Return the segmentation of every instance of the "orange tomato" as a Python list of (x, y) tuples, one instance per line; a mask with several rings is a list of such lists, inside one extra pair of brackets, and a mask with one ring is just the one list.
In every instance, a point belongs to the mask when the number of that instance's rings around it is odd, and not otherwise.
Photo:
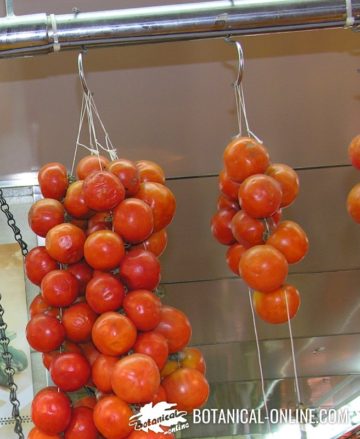
[(298, 194), (299, 190), (299, 181), (298, 176), (294, 169), (285, 164), (273, 163), (266, 169), (266, 174), (275, 179), (281, 185), (282, 194), (281, 207), (285, 207), (290, 205), (294, 201)]
[(357, 223), (360, 223), (360, 183), (357, 183), (351, 190), (348, 195), (347, 200), (347, 210), (352, 219)]
[(94, 409), (93, 416), (94, 422), (96, 427), (103, 436), (108, 439), (124, 439), (130, 434), (134, 427), (129, 426), (129, 421), (133, 413), (129, 405), (115, 395), (110, 395), (102, 398), (98, 401)]
[(348, 148), (348, 156), (351, 162), (352, 166), (353, 166), (357, 169), (360, 169), (360, 135), (357, 135), (357, 136), (353, 138)]
[(152, 161), (146, 160), (141, 160), (136, 162), (136, 167), (139, 172), (141, 182), (154, 182), (159, 183), (165, 185), (165, 175), (163, 169), (156, 163)]
[(106, 157), (99, 155), (87, 155), (80, 160), (76, 168), (76, 173), (79, 180), (84, 180), (87, 176), (96, 171), (102, 170), (106, 168), (110, 161)]

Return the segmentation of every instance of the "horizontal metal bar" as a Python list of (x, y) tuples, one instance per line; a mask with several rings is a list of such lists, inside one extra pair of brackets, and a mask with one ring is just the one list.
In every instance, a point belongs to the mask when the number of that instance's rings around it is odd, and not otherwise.
[[(8, 16), (0, 19), (0, 57), (23, 56), (52, 52), (56, 36), (62, 50), (67, 49), (79, 50), (88, 47), (149, 43), (261, 33), (337, 27), (343, 27), (347, 21), (346, 0), (221, 0), (210, 2), (148, 7), (119, 10), (66, 14), (67, 15), (39, 14), (20, 16)], [(352, 11), (356, 25), (360, 15), (360, 0), (352, 0)]]

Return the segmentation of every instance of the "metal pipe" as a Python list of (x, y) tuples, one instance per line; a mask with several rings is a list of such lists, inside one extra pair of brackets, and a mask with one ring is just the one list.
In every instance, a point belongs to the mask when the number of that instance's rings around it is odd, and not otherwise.
[[(42, 14), (19, 16), (10, 15), (0, 19), (0, 57), (21, 56), (52, 52), (55, 33), (58, 39), (61, 49), (77, 49), (104, 46), (148, 43), (262, 33), (336, 27), (344, 27), (347, 15), (346, 0), (220, 0), (210, 2), (136, 8), (120, 10), (66, 14), (62, 15)], [(360, 16), (360, 0), (353, 0), (351, 6), (356, 25)]]

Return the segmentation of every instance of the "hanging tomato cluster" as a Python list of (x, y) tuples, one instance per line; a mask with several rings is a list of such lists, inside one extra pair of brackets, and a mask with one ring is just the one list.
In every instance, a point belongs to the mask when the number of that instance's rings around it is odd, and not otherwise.
[(292, 168), (284, 164), (271, 163), (267, 149), (259, 142), (249, 137), (238, 136), (228, 144), (224, 152), (224, 167), (219, 176), (219, 188), (221, 193), (217, 203), (217, 211), (211, 221), (212, 234), (221, 244), (229, 246), (226, 256), (228, 266), (235, 274), (240, 275), (250, 288), (254, 290), (253, 300), (257, 314), (264, 320), (270, 323), (282, 323), (288, 320), (286, 302), (288, 303), (290, 319), (296, 314), (300, 304), (300, 294), (294, 286), (285, 283), (288, 272), (288, 264), (294, 264), (303, 259), (308, 250), (308, 238), (302, 228), (293, 221), (281, 221), (282, 209), (290, 205), (297, 196), (299, 189), (298, 176)]
[[(100, 437), (112, 439), (140, 439), (146, 433), (132, 430), (128, 420), (143, 403), (165, 401), (177, 404), (177, 410), (191, 411), (205, 403), (209, 392), (203, 356), (198, 349), (186, 347), (191, 337), (191, 326), (185, 314), (176, 308), (163, 305), (156, 293), (160, 280), (160, 263), (158, 259), (167, 245), (166, 226), (172, 221), (176, 206), (175, 197), (166, 185), (163, 170), (155, 163), (148, 161), (133, 162), (120, 158), (111, 162), (102, 156), (87, 156), (78, 163), (76, 170), (77, 180), (69, 183), (66, 168), (58, 163), (49, 163), (42, 167), (38, 176), (41, 192), (45, 198), (36, 202), (29, 211), (29, 224), (34, 232), (45, 239), (45, 246), (38, 246), (30, 251), (25, 262), (27, 277), (42, 290), (30, 305), (30, 320), (26, 329), (27, 340), (32, 348), (43, 353), (43, 361), (55, 386), (41, 390), (35, 397), (32, 404), (32, 417), (35, 427), (28, 438), (94, 439)], [(68, 394), (84, 388), (93, 389), (92, 396), (72, 404)]]
[[(360, 223), (360, 183), (357, 183), (350, 191), (347, 198), (347, 210), (352, 219), (357, 223)], [(352, 166), (358, 170), (360, 170), (360, 134), (352, 140), (348, 148), (348, 155), (351, 162)]]

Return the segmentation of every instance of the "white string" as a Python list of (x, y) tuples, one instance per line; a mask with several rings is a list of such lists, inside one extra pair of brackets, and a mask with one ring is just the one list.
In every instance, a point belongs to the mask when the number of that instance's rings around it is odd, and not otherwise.
[(354, 23), (355, 23), (355, 19), (353, 15), (352, 6), (352, 0), (345, 0), (346, 6), (346, 15), (345, 28), (349, 28), (353, 27)]
[(59, 41), (57, 27), (56, 19), (54, 14), (50, 14), (51, 25), (52, 29), (53, 47), (54, 52), (56, 52), (60, 51), (61, 47)]

